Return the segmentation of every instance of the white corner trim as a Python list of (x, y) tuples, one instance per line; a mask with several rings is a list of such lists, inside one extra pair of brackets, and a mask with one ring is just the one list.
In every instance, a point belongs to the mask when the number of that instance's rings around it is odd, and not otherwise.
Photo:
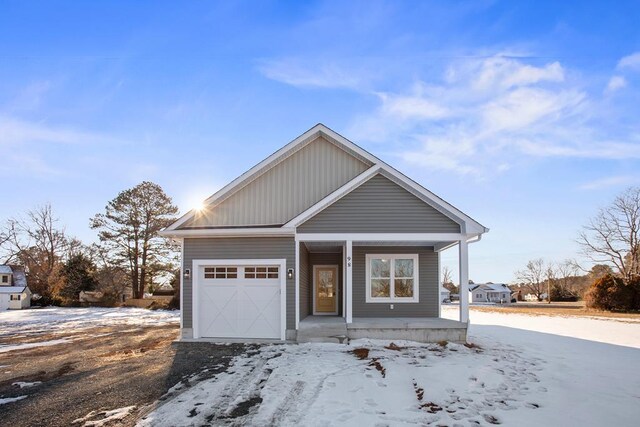
[(287, 322), (286, 301), (286, 259), (194, 259), (192, 262), (192, 317), (193, 339), (200, 339), (199, 314), (199, 290), (200, 268), (204, 266), (227, 265), (278, 265), (280, 269), (280, 293), (281, 297), (280, 306), (280, 323), (281, 321), (280, 336), (280, 340), (286, 340), (286, 326)]
[(295, 307), (295, 330), (299, 330), (300, 316), (300, 260), (300, 242), (295, 241), (295, 264), (294, 269), (295, 285), (294, 289)]
[[(365, 303), (390, 303), (394, 304), (399, 303), (416, 303), (420, 302), (419, 295), (419, 254), (389, 254), (367, 253), (365, 256), (365, 270), (366, 288)], [(371, 297), (371, 286), (370, 265), (372, 259), (377, 259), (380, 258), (387, 258), (391, 260), (400, 259), (412, 259), (414, 263), (414, 273), (413, 298), (405, 298), (393, 297), (394, 283), (393, 281), (394, 277), (395, 263), (391, 262), (390, 265), (390, 297), (386, 298), (377, 298)]]

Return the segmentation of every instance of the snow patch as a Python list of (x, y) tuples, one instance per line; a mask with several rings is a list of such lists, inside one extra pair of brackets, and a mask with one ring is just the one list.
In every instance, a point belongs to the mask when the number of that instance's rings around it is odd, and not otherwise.
[(20, 381), (12, 383), (12, 385), (20, 387), (21, 389), (23, 388), (27, 388), (36, 386), (42, 383), (41, 381), (29, 382), (23, 382)]
[(27, 395), (23, 395), (23, 396), (14, 397), (10, 398), (0, 398), (0, 405), (2, 405), (18, 401), (24, 399), (28, 397)]
[(41, 347), (51, 346), (70, 342), (73, 340), (65, 339), (57, 339), (55, 340), (45, 341), (39, 342), (19, 344), (9, 345), (0, 345), (0, 354), (16, 350), (22, 350)]
[(100, 427), (112, 422), (121, 420), (125, 418), (135, 410), (137, 406), (128, 406), (111, 410), (101, 411), (92, 411), (84, 417), (72, 421), (72, 424), (78, 424), (82, 423), (82, 427)]

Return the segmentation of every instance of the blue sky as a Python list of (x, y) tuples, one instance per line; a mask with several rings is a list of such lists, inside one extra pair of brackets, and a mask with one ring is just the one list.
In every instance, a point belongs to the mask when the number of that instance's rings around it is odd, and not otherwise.
[[(183, 212), (316, 123), (320, 121), (377, 155), (492, 229), (480, 243), (471, 246), (470, 277), (476, 281), (508, 281), (528, 259), (539, 257), (558, 261), (579, 256), (575, 238), (582, 224), (624, 188), (640, 183), (640, 39), (638, 2), (477, 1), (309, 2), (47, 2), (1, 1), (0, 12), (0, 172), (5, 195), (0, 202), (0, 220), (50, 201), (68, 232), (88, 241), (96, 239), (88, 220), (121, 190), (148, 179), (161, 184)], [(454, 264), (455, 254), (445, 254), (445, 263)]]

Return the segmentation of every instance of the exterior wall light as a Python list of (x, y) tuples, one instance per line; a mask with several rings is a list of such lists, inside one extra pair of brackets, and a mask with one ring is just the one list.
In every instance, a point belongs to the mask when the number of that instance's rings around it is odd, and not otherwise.
[(289, 268), (287, 271), (287, 279), (293, 279), (294, 275), (294, 270), (293, 268)]
[(191, 273), (190, 269), (185, 269), (184, 272), (183, 277), (184, 275), (184, 279), (190, 279), (191, 275)]

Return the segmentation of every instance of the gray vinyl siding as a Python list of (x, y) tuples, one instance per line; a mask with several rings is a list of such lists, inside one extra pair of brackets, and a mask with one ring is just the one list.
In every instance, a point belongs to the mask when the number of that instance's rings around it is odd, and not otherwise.
[[(360, 246), (353, 248), (353, 281), (352, 285), (353, 299), (353, 317), (439, 317), (439, 310), (438, 261), (438, 254), (430, 247), (382, 247)], [(390, 310), (390, 303), (366, 303), (366, 255), (375, 253), (392, 254), (398, 253), (409, 254), (418, 254), (419, 296), (419, 303), (393, 303), (394, 309)]]
[(312, 291), (311, 286), (312, 274), (309, 262), (309, 253), (306, 247), (303, 243), (298, 243), (300, 246), (300, 263), (299, 272), (300, 294), (299, 296), (300, 300), (300, 321), (306, 317), (311, 313), (309, 301), (312, 297)]
[(297, 231), (304, 233), (337, 233), (341, 232), (364, 233), (456, 233), (460, 232), (460, 225), (406, 190), (382, 175), (378, 174), (298, 227)]
[(311, 278), (310, 287), (311, 291), (308, 305), (311, 313), (313, 313), (313, 267), (317, 265), (338, 265), (338, 314), (342, 315), (343, 282), (343, 273), (342, 271), (343, 257), (342, 253), (309, 253), (309, 260), (311, 271)]
[(180, 228), (215, 226), (277, 225), (284, 224), (367, 169), (370, 166), (322, 137), (318, 137), (261, 175), (218, 205), (208, 210), (184, 224)]
[[(286, 259), (287, 268), (295, 268), (295, 242), (293, 237), (244, 237), (242, 238), (202, 238), (184, 239), (184, 251), (183, 268), (193, 270), (193, 259)], [(295, 279), (286, 280), (286, 321), (287, 329), (295, 329)], [(192, 328), (192, 279), (183, 279), (183, 328)], [(192, 271), (191, 277), (198, 273)], [(286, 274), (286, 271), (280, 273)]]

